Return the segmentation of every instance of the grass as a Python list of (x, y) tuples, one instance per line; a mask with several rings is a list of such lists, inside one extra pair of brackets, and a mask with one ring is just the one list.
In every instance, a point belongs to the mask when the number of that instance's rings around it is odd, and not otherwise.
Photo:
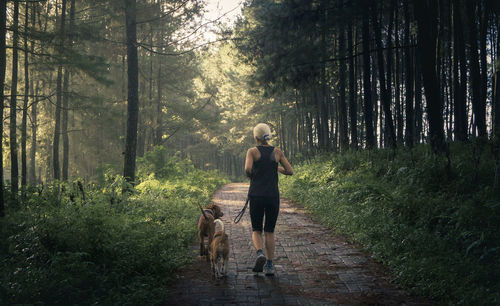
[(500, 303), (500, 191), (493, 186), (494, 176), (494, 162), (487, 145), (472, 142), (467, 144), (452, 144), (450, 148), (450, 167), (446, 157), (430, 154), (428, 146), (420, 146), (412, 150), (381, 150), (353, 152), (339, 155), (323, 155), (295, 167), (295, 175), (281, 180), (283, 195), (301, 203), (325, 224), (360, 244), (373, 253), (374, 257), (389, 267), (395, 279), (415, 293), (433, 298), (441, 303), (473, 305), (491, 305)]
[[(199, 212), (198, 203), (204, 205), (209, 203), (212, 193), (226, 181), (214, 172), (205, 172), (194, 169), (189, 161), (167, 156), (167, 152), (157, 149), (140, 161), (140, 183), (135, 189), (135, 193), (127, 197), (122, 197), (123, 177), (107, 174), (102, 185), (87, 185), (85, 201), (72, 184), (55, 184), (44, 189), (40, 196), (36, 190), (28, 191), (28, 199), (21, 205), (7, 208), (6, 216), (0, 222), (0, 304), (45, 304), (56, 305), (79, 304), (118, 304), (123, 305), (160, 304), (164, 298), (166, 284), (174, 271), (189, 261), (188, 246), (193, 240), (196, 230), (195, 222)], [(163, 156), (165, 163), (151, 161), (152, 155)]]

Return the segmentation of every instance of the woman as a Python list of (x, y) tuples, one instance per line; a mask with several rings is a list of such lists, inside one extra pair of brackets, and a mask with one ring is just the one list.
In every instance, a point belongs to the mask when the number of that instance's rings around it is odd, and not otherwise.
[[(257, 146), (249, 149), (246, 156), (245, 167), (246, 174), (251, 180), (249, 192), (250, 208), (250, 212), (252, 227), (252, 241), (257, 253), (257, 257), (253, 270), (255, 272), (262, 272), (265, 267), (265, 274), (269, 276), (274, 275), (275, 270), (272, 260), (274, 256), (275, 244), (274, 230), (279, 211), (278, 172), (287, 175), (293, 175), (293, 170), (290, 164), (281, 150), (269, 145), (268, 141), (271, 137), (271, 132), (269, 126), (263, 123), (259, 123), (253, 131)], [(262, 233), (263, 229), (265, 238), (265, 256), (263, 250), (263, 240)], [(264, 215), (265, 219), (263, 228)]]

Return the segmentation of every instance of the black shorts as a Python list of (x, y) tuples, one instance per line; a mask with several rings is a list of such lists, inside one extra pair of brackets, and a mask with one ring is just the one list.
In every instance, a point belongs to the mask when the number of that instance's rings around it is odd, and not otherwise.
[(252, 227), (252, 231), (262, 231), (263, 227), (263, 220), (265, 215), (264, 231), (272, 233), (274, 230), (278, 215), (279, 211), (279, 197), (250, 196), (250, 212)]

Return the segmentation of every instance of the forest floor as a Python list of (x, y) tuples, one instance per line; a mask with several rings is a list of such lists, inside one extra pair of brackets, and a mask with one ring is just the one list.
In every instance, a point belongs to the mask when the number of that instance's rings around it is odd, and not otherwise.
[(212, 277), (210, 265), (205, 259), (199, 256), (199, 244), (194, 242), (191, 248), (193, 259), (193, 263), (178, 273), (173, 283), (169, 286), (165, 305), (221, 305), (225, 304), (272, 305), (395, 305), (432, 305), (431, 301), (411, 295), (391, 280), (387, 270), (357, 246), (351, 244), (331, 230), (317, 223), (300, 205), (281, 198), (280, 211), (276, 228), (276, 252), (274, 261), (276, 269), (275, 277), (266, 277), (263, 273), (255, 274), (252, 269), (256, 255), (252, 245), (250, 219), (248, 210), (238, 224), (233, 223), (234, 218), (244, 205), (249, 184), (233, 183), (224, 186), (213, 195), (213, 202), (222, 207), (224, 214), (223, 220), (230, 239), (230, 257), (227, 277), (218, 281)]

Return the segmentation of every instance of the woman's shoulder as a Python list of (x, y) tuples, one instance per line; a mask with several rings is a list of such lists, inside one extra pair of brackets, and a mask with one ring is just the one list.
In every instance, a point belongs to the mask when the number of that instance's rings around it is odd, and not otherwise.
[(247, 150), (247, 154), (255, 155), (258, 151), (259, 152), (258, 148), (256, 147), (252, 147)]

